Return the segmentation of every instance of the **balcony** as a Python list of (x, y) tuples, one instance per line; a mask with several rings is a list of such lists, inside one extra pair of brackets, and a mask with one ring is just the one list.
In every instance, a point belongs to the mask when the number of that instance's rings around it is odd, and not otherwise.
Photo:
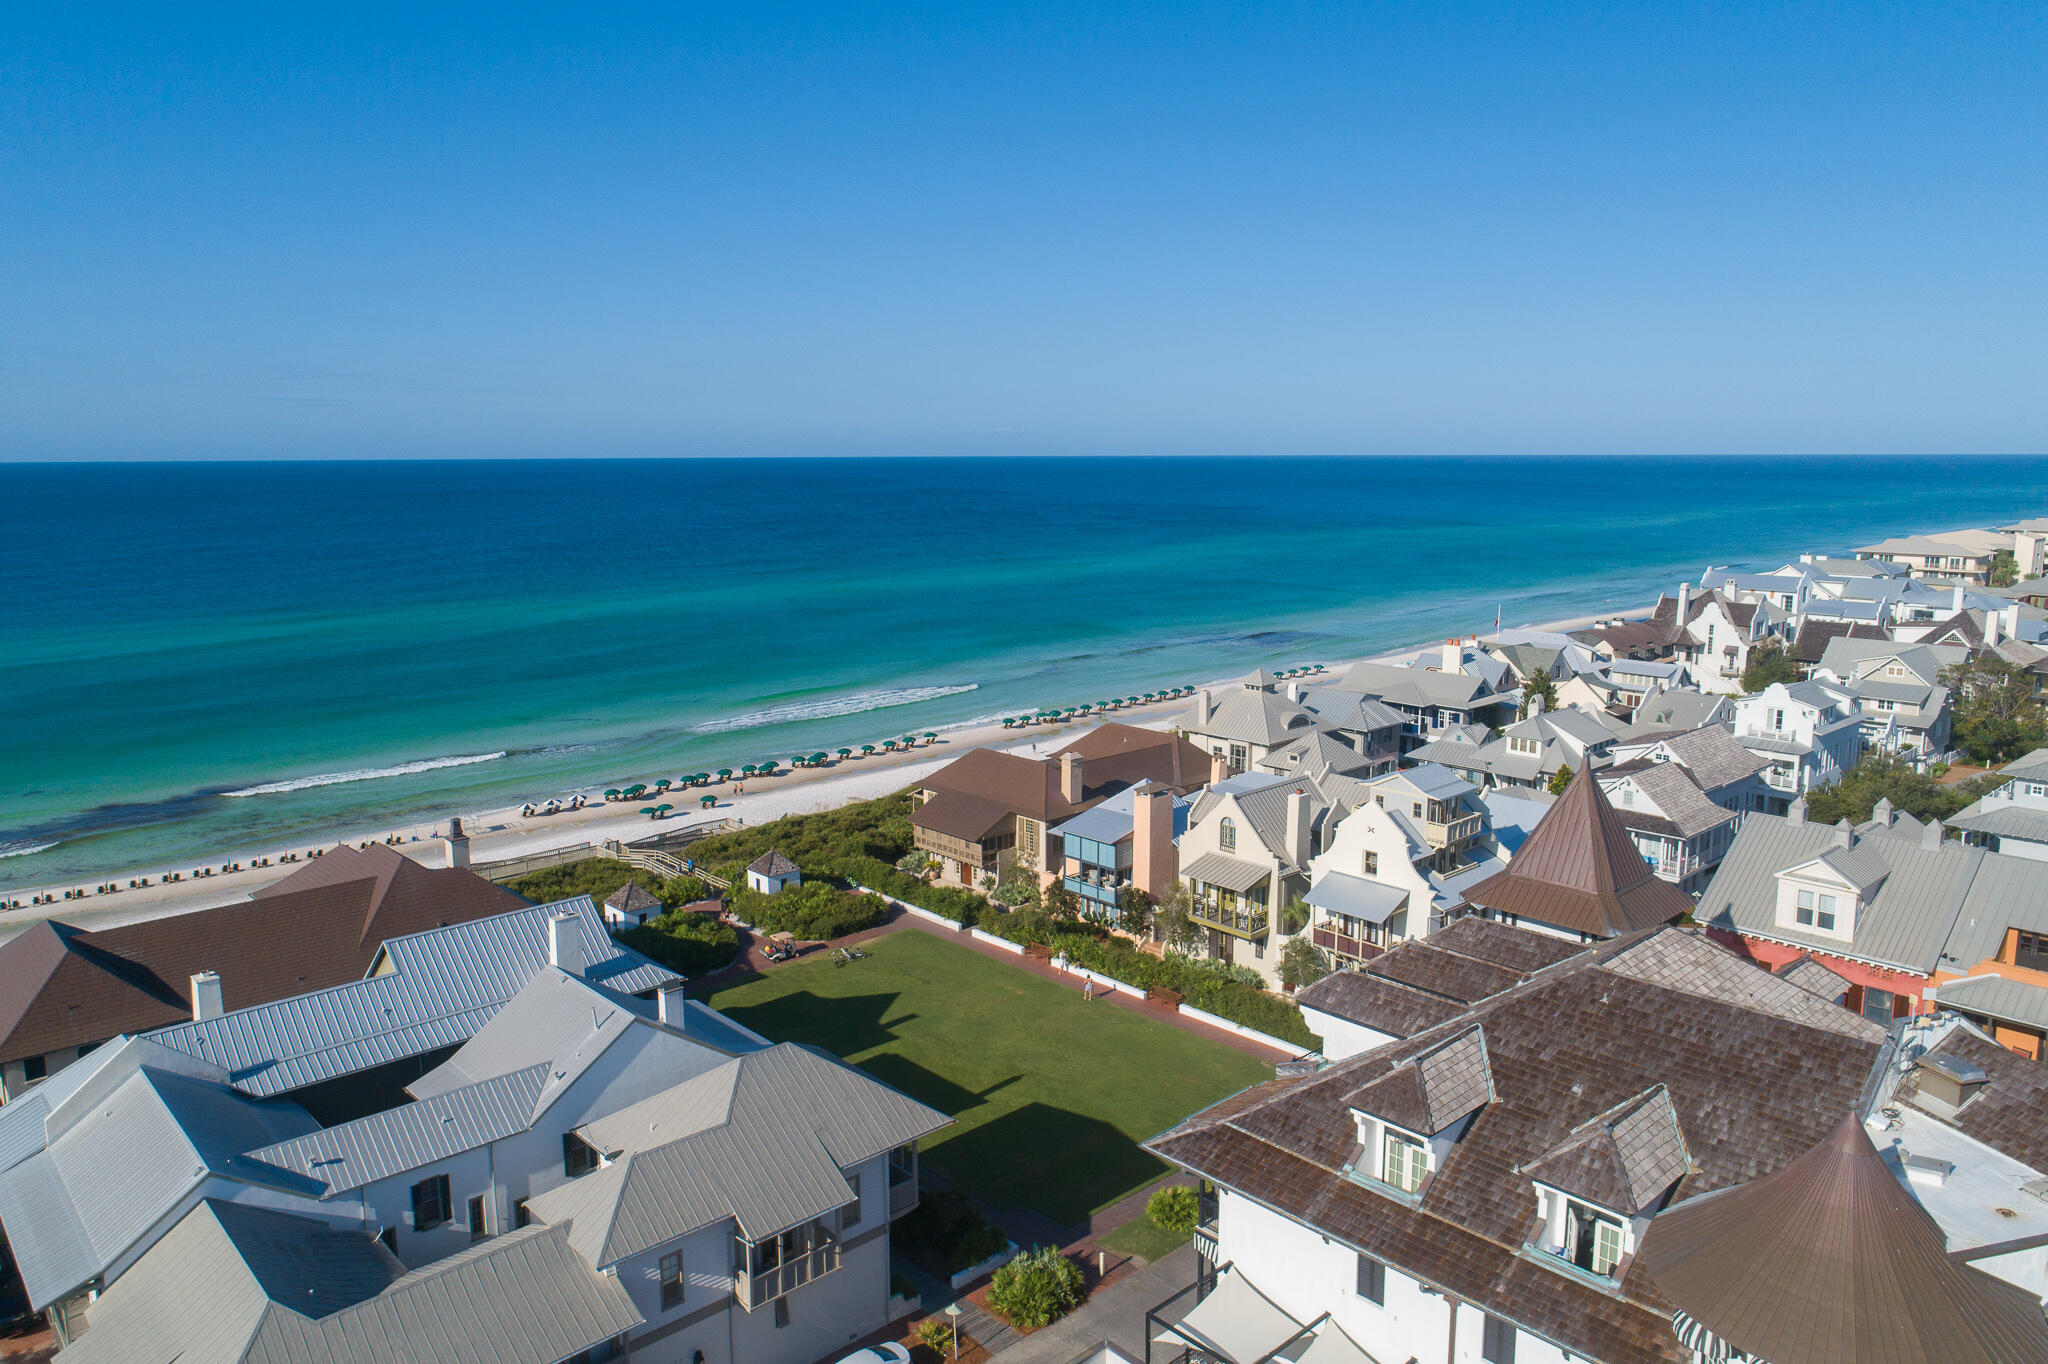
[(920, 1200), (916, 1147), (913, 1145), (899, 1148), (891, 1153), (888, 1170), (889, 1190), (889, 1217), (893, 1220), (913, 1210)]
[(1482, 831), (1483, 817), (1477, 813), (1459, 816), (1446, 822), (1425, 821), (1422, 827), (1427, 842), (1434, 848), (1443, 848), (1478, 836)]
[(1267, 912), (1262, 909), (1248, 910), (1227, 908), (1199, 903), (1191, 911), (1190, 919), (1205, 926), (1246, 938), (1263, 938), (1267, 932), (1269, 921)]
[[(744, 1310), (751, 1311), (786, 1295), (798, 1287), (840, 1268), (840, 1247), (833, 1239), (793, 1253), (781, 1253), (777, 1239), (757, 1244), (741, 1241), (736, 1244), (737, 1259), (742, 1268), (735, 1275), (734, 1294)], [(825, 1234), (821, 1224), (814, 1223), (807, 1231)], [(780, 1261), (762, 1265), (764, 1259)], [(750, 1273), (746, 1270), (749, 1265), (757, 1266)]]
[(1312, 931), (1312, 941), (1319, 949), (1359, 961), (1368, 961), (1380, 955), (1384, 949), (1378, 945), (1362, 937), (1347, 935), (1328, 925), (1316, 925)]

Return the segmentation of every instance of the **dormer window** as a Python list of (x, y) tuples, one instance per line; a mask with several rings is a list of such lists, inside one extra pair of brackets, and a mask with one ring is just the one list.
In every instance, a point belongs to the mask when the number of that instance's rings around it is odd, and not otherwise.
[(1833, 931), (1836, 926), (1837, 897), (1831, 894), (1801, 888), (1797, 893), (1796, 920), (1799, 925), (1807, 927), (1817, 927), (1824, 931)]
[(1419, 1189), (1428, 1171), (1428, 1153), (1425, 1143), (1387, 1127), (1383, 1132), (1381, 1169), (1383, 1182), (1404, 1192), (1413, 1193)]
[(1566, 1239), (1564, 1249), (1568, 1258), (1579, 1267), (1600, 1275), (1610, 1274), (1623, 1255), (1623, 1227), (1619, 1219), (1574, 1200), (1566, 1199)]

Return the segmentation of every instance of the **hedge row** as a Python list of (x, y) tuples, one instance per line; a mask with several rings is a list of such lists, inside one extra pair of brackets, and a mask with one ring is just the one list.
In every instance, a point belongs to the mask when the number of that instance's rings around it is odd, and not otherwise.
[(1308, 1049), (1320, 1050), (1323, 1041), (1307, 1029), (1298, 1006), (1261, 988), (1228, 977), (1197, 960), (1173, 955), (1157, 957), (1141, 951), (1126, 941), (1089, 926), (1053, 921), (1039, 911), (987, 915), (979, 925), (983, 930), (1020, 943), (1035, 942), (1050, 946), (1073, 962), (1143, 990), (1164, 989), (1180, 994), (1184, 1003)]
[(617, 932), (616, 940), (688, 979), (723, 968), (737, 955), (739, 945), (736, 931), (711, 914), (679, 911), (661, 915), (640, 926)]
[(786, 932), (804, 941), (828, 941), (878, 925), (887, 916), (887, 905), (876, 897), (850, 892), (824, 881), (808, 881), (770, 896), (744, 887), (734, 893), (731, 909), (741, 921), (770, 934)]

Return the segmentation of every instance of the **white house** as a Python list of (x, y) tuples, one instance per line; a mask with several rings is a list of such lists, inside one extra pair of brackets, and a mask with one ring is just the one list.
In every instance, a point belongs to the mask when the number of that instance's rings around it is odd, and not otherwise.
[(747, 885), (751, 889), (767, 895), (779, 894), (785, 887), (802, 884), (802, 872), (795, 863), (777, 850), (770, 848), (746, 868)]
[(2001, 768), (2008, 781), (1951, 818), (1950, 825), (1963, 831), (1967, 843), (2017, 857), (2048, 862), (2048, 749), (2037, 749)]
[(1742, 746), (1770, 765), (1763, 772), (1772, 813), (1783, 813), (1793, 799), (1809, 791), (1834, 784), (1859, 760), (1862, 742), (1862, 715), (1853, 695), (1819, 680), (1791, 684), (1773, 683), (1762, 692), (1736, 701), (1735, 734)]
[(1492, 855), (1484, 808), (1472, 802), (1478, 822), (1477, 842), (1467, 842), (1466, 860), (1449, 875), (1435, 866), (1442, 850), (1430, 842), (1423, 823), (1397, 802), (1378, 803), (1385, 792), (1375, 790), (1375, 801), (1360, 805), (1339, 821), (1310, 865), (1310, 884), (1305, 898), (1312, 911), (1312, 940), (1340, 967), (1368, 960), (1395, 943), (1424, 936), (1464, 903), (1459, 886), (1499, 869), (1500, 860)]

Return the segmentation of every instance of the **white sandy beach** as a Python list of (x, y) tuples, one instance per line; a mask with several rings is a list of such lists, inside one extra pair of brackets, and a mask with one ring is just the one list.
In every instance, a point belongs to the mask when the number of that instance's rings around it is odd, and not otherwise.
[[(1005, 730), (999, 721), (940, 730), (937, 742), (906, 751), (850, 758), (821, 769), (786, 769), (777, 777), (740, 780), (744, 794), (735, 794), (731, 783), (710, 789), (718, 798), (714, 808), (701, 808), (698, 791), (672, 791), (664, 797), (678, 808), (658, 823), (640, 812), (641, 804), (595, 803), (551, 816), (523, 816), (518, 806), (462, 816), (475, 866), (614, 839), (629, 842), (718, 820), (758, 824), (793, 814), (814, 812), (899, 791), (970, 749), (984, 747), (1024, 752), (1048, 751), (1107, 721), (1161, 728), (1189, 704), (1178, 698), (1021, 731)], [(192, 879), (193, 862), (182, 863), (186, 880), (164, 883), (162, 867), (132, 870), (108, 879), (124, 888), (110, 894), (62, 900), (63, 885), (8, 893), (23, 904), (0, 920), (1, 938), (41, 918), (55, 917), (84, 928), (102, 928), (230, 903), (290, 874), (313, 848), (397, 839), (398, 850), (430, 865), (441, 865), (440, 824), (419, 825), (340, 833), (320, 844), (298, 844), (288, 848), (208, 855), (205, 865), (242, 864), (243, 871)], [(1638, 610), (1610, 611), (1523, 628), (1562, 632), (1613, 616), (1643, 614)], [(1407, 647), (1371, 657), (1373, 661), (1405, 661), (1436, 647), (1432, 645)], [(1360, 659), (1327, 662), (1317, 682), (1327, 682)], [(58, 894), (54, 904), (29, 904), (32, 896)], [(149, 887), (125, 888), (128, 879), (150, 877)], [(300, 854), (300, 862), (280, 865), (279, 858), (290, 851)], [(644, 774), (620, 777), (622, 784), (655, 778)], [(1200, 684), (1212, 689), (1233, 679), (1224, 678)], [(272, 866), (251, 865), (267, 857)]]

